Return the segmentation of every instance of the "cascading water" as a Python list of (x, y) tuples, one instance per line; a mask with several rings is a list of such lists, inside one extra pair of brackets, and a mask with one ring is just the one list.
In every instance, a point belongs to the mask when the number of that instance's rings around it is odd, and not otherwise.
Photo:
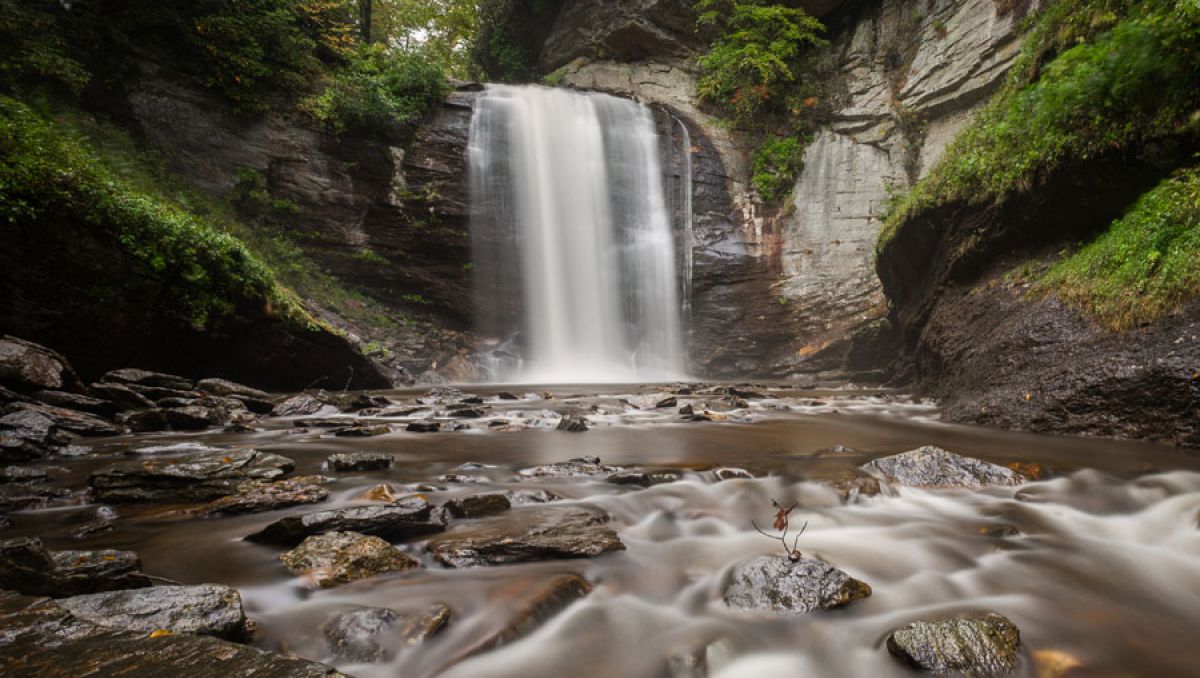
[(518, 345), (519, 360), (510, 352), (490, 351), (508, 359), (498, 361), (493, 379), (549, 383), (679, 379), (684, 369), (675, 245), (665, 197), (658, 137), (651, 112), (646, 106), (612, 96), (532, 86), (490, 86), (478, 97), (469, 136), (474, 257), (481, 334), (494, 342)]

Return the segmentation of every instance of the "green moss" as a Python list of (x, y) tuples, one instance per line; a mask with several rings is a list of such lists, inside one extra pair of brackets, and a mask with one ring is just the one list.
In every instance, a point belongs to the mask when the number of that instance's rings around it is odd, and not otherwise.
[(1143, 195), (1126, 214), (1095, 240), (1062, 259), (1041, 276), (1035, 290), (1042, 294), (1055, 294), (1071, 305), (1091, 313), (1112, 329), (1126, 329), (1152, 322), (1200, 295), (1200, 166), (1184, 169)]
[(878, 244), (881, 248), (905, 221), (924, 211), (953, 202), (980, 204), (1004, 201), (1009, 195), (1035, 187), (1039, 178), (1068, 162), (1084, 161), (1110, 152), (1134, 148), (1151, 140), (1181, 133), (1198, 125), (1195, 114), (1200, 101), (1200, 4), (1195, 0), (1148, 0), (1136, 3), (1113, 0), (1060, 0), (1040, 15), (1033, 17), (1020, 55), (1005, 87), (950, 147), (931, 173), (897, 203), (887, 219)]
[(753, 154), (751, 183), (765, 203), (775, 203), (789, 192), (803, 166), (803, 156), (804, 144), (795, 137), (769, 139)]
[(277, 285), (271, 271), (238, 240), (214, 227), (208, 220), (141, 189), (112, 170), (95, 151), (73, 134), (15, 99), (0, 96), (0, 220), (8, 229), (17, 225), (44, 224), (49, 228), (62, 220), (84, 224), (113, 241), (142, 266), (172, 300), (173, 309), (181, 321), (202, 330), (215, 321), (236, 314), (245, 304), (264, 305), (285, 319), (310, 325), (316, 324), (290, 293)]

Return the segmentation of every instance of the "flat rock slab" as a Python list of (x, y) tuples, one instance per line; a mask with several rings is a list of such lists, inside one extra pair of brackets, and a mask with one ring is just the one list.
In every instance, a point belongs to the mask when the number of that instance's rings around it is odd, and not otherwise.
[(123, 429), (95, 415), (71, 409), (45, 404), (29, 404), (22, 407), (37, 412), (53, 421), (58, 428), (83, 436), (113, 436), (122, 433)]
[(682, 477), (682, 473), (676, 470), (667, 469), (659, 470), (637, 470), (623, 471), (611, 474), (605, 480), (610, 483), (621, 485), (630, 485), (644, 487), (675, 482), (679, 481)]
[(0, 540), (0, 588), (13, 590), (29, 595), (66, 596), (112, 590), (145, 587), (150, 585), (150, 579), (141, 572), (141, 564), (134, 552), (110, 550), (86, 551), (48, 551), (39, 539), (26, 537)]
[(352, 532), (330, 532), (308, 537), (297, 548), (281, 555), (280, 559), (293, 574), (305, 577), (322, 587), (330, 587), (388, 573), (399, 572), (419, 568), (421, 564), (413, 557), (401, 552), (381, 538)]
[(443, 506), (450, 515), (456, 518), (477, 518), (504, 512), (511, 508), (511, 500), (503, 494), (482, 494), (452, 499), (446, 502)]
[(869, 585), (852, 577), (821, 559), (802, 558), (795, 563), (785, 556), (761, 556), (734, 568), (724, 592), (724, 602), (732, 608), (787, 614), (803, 614), (822, 609), (836, 608), (870, 595), (871, 589)]
[(933, 621), (916, 621), (897, 629), (888, 637), (887, 646), (890, 653), (913, 667), (926, 671), (974, 677), (1004, 676), (1013, 672), (1017, 665), (1020, 641), (1020, 632), (1015, 624), (1000, 614), (990, 613), (979, 617)]
[(626, 548), (607, 523), (608, 518), (603, 512), (577, 507), (531, 507), (512, 511), (452, 530), (427, 541), (428, 551), (440, 562), (451, 567), (466, 567), (559, 559), (587, 558)]
[(98, 501), (123, 502), (154, 501), (203, 501), (238, 493), (240, 485), (247, 481), (271, 481), (282, 477), (294, 469), (294, 462), (287, 457), (251, 450), (237, 452), (200, 454), (170, 459), (153, 459), (123, 463), (93, 473), (88, 480)]
[(125, 368), (111, 371), (104, 375), (102, 381), (184, 390), (190, 390), (195, 386), (192, 380), (180, 376), (134, 368)]
[(288, 398), (274, 407), (270, 415), (279, 417), (336, 414), (340, 411), (335, 407), (324, 402), (312, 396), (303, 394)]
[(271, 482), (251, 481), (240, 484), (236, 494), (218, 498), (201, 508), (199, 513), (204, 516), (219, 516), (261, 512), (299, 505), (317, 503), (325, 500), (330, 492), (321, 485), (329, 479), (319, 476), (305, 476)]
[(1016, 486), (1026, 481), (1025, 476), (1008, 468), (973, 458), (963, 456), (932, 446), (925, 446), (918, 449), (887, 457), (876, 459), (860, 467), (867, 472), (875, 474), (892, 483), (917, 487), (970, 488), (980, 488), (988, 486)]
[(333, 657), (337, 661), (368, 663), (389, 661), (398, 649), (416, 645), (439, 632), (449, 620), (451, 612), (447, 605), (435, 604), (428, 608), (407, 614), (388, 608), (363, 608), (340, 613), (334, 617), (321, 628)]
[(329, 469), (342, 472), (349, 471), (365, 471), (384, 470), (390, 468), (394, 461), (394, 456), (390, 454), (362, 452), (342, 453), (332, 455), (327, 458), (326, 464)]
[(444, 525), (432, 519), (432, 505), (423, 497), (411, 497), (392, 504), (361, 506), (330, 510), (296, 516), (290, 516), (272, 523), (262, 530), (245, 538), (250, 541), (286, 546), (297, 546), (307, 537), (334, 531), (353, 532), (381, 537), (394, 542), (439, 532), (445, 529)]
[(164, 678), (227, 678), (234, 676), (252, 676), (256, 678), (347, 678), (331, 667), (306, 660), (290, 658), (209, 636), (169, 635), (152, 638), (142, 631), (115, 631), (75, 616), (52, 600), (0, 592), (0, 668), (0, 675), (93, 678), (108, 676), (142, 676)]
[(209, 635), (235, 641), (244, 639), (246, 635), (246, 618), (239, 593), (232, 587), (208, 584), (193, 586), (161, 586), (83, 595), (60, 599), (57, 603), (79, 618), (113, 630), (152, 632), (163, 630), (178, 634)]
[(527, 468), (518, 471), (523, 476), (537, 478), (559, 478), (586, 477), (600, 475), (609, 475), (622, 469), (603, 465), (598, 457), (581, 457), (561, 462)]

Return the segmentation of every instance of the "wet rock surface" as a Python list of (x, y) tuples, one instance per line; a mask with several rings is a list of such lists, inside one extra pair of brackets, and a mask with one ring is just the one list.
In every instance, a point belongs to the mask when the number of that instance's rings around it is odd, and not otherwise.
[(1018, 485), (1026, 480), (1022, 475), (1008, 468), (969, 457), (964, 457), (933, 446), (926, 446), (915, 450), (874, 460), (862, 466), (863, 470), (880, 476), (889, 482), (918, 487), (941, 487), (978, 488), (995, 485), (1008, 486)]
[(331, 654), (339, 661), (362, 662), (380, 662), (389, 660), (397, 650), (420, 643), (439, 632), (450, 619), (451, 611), (446, 605), (435, 604), (426, 609), (406, 614), (387, 608), (365, 608), (339, 613), (322, 627), (322, 632), (328, 642)]
[(345, 678), (332, 667), (305, 660), (286, 657), (208, 636), (162, 635), (155, 637), (141, 631), (115, 631), (76, 617), (53, 600), (0, 592), (0, 667), (5, 674), (73, 677), (127, 675), (202, 678), (228, 678), (232, 675), (251, 675), (257, 678)]
[(557, 559), (589, 558), (625, 548), (613, 529), (607, 526), (607, 515), (597, 510), (578, 508), (537, 508), (529, 507), (510, 511), (502, 515), (483, 519), (476, 523), (455, 528), (428, 541), (427, 548), (436, 560), (451, 567), (469, 567)]
[(389, 454), (364, 452), (342, 453), (332, 455), (325, 461), (328, 468), (334, 471), (367, 471), (382, 470), (390, 468), (394, 461), (394, 456)]
[(672, 469), (662, 469), (660, 470), (634, 470), (617, 472), (608, 476), (605, 481), (613, 484), (646, 487), (679, 481), (682, 477), (682, 473)]
[(442, 531), (446, 527), (432, 519), (432, 506), (424, 497), (405, 498), (393, 504), (350, 507), (283, 518), (269, 525), (262, 530), (245, 538), (250, 541), (286, 546), (297, 546), (307, 537), (333, 531), (354, 532), (399, 541)]
[(888, 652), (914, 668), (939, 674), (962, 675), (977, 678), (1010, 675), (1016, 667), (1019, 657), (1020, 633), (1016, 625), (1000, 614), (990, 613), (982, 616), (949, 620), (913, 622), (893, 631), (887, 639)]
[(584, 417), (574, 415), (570, 415), (562, 418), (556, 428), (556, 430), (574, 433), (585, 432), (589, 429), (589, 421)]
[(237, 641), (244, 639), (247, 631), (240, 593), (228, 586), (205, 584), (194, 586), (159, 586), (75, 596), (59, 600), (58, 604), (78, 618), (114, 630), (152, 632), (162, 630), (177, 634), (207, 635)]
[(0, 587), (29, 595), (42, 595), (59, 597), (104, 591), (145, 587), (150, 585), (150, 580), (141, 570), (141, 564), (136, 554), (126, 551), (105, 550), (97, 551), (48, 551), (39, 539), (24, 537), (0, 541)]
[(519, 473), (523, 476), (535, 478), (560, 478), (583, 477), (614, 473), (620, 469), (601, 464), (598, 457), (590, 456), (572, 459), (564, 462), (560, 462), (522, 469)]
[(206, 453), (171, 459), (153, 459), (118, 464), (95, 472), (88, 479), (95, 497), (100, 501), (121, 502), (174, 501), (203, 501), (238, 493), (240, 485), (247, 481), (271, 481), (282, 477), (294, 469), (294, 462), (286, 457), (252, 450), (224, 453)]
[(204, 506), (200, 511), (201, 515), (216, 516), (263, 512), (296, 505), (316, 503), (323, 501), (328, 497), (330, 491), (321, 485), (327, 480), (319, 476), (306, 476), (270, 482), (251, 481), (240, 484), (235, 494), (216, 499)]
[(456, 518), (477, 518), (507, 511), (512, 504), (509, 498), (502, 494), (484, 494), (452, 499), (446, 502), (443, 506), (450, 515)]
[(415, 558), (401, 552), (381, 538), (353, 532), (329, 532), (308, 537), (297, 548), (281, 555), (280, 559), (294, 575), (308, 578), (319, 587), (330, 587), (388, 573), (399, 572), (417, 568), (421, 565)]
[(824, 609), (836, 608), (871, 595), (871, 586), (854, 578), (821, 559), (802, 557), (797, 563), (784, 556), (761, 556), (734, 568), (724, 591), (723, 599), (730, 607), (747, 610), (789, 614), (802, 614)]

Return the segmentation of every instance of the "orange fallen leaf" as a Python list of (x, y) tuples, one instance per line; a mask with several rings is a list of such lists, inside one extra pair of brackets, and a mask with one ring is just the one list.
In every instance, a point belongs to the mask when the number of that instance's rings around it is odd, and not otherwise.
[(156, 638), (174, 635), (171, 631), (164, 629), (156, 629), (149, 634), (148, 638)]

